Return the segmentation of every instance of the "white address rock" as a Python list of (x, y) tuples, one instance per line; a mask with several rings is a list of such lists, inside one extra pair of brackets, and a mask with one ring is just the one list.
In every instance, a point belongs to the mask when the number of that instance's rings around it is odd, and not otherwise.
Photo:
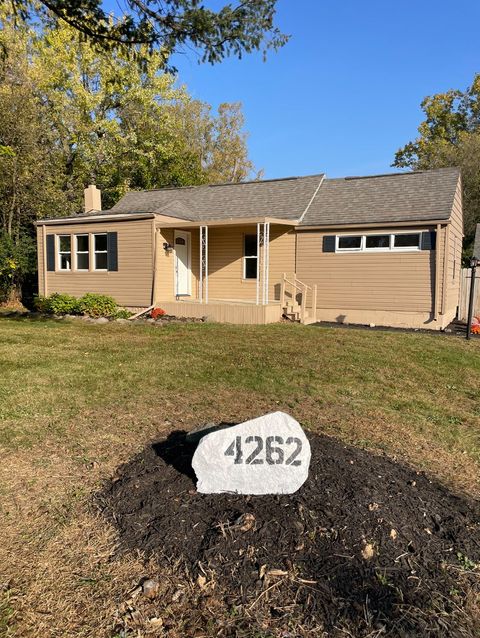
[(201, 438), (192, 460), (192, 465), (198, 479), (197, 486), (198, 492), (208, 494), (229, 492), (248, 495), (277, 494), (290, 494), (296, 492), (307, 479), (311, 455), (310, 444), (298, 422), (286, 413), (278, 411), (246, 422), (209, 433)]

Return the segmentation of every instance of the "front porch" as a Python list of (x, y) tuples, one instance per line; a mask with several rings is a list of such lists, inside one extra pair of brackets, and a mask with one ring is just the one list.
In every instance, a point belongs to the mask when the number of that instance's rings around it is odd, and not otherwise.
[(186, 317), (199, 318), (206, 317), (208, 321), (223, 323), (228, 323), (248, 325), (276, 323), (281, 320), (283, 312), (280, 303), (271, 303), (264, 305), (258, 305), (252, 302), (236, 300), (218, 300), (210, 299), (208, 303), (202, 303), (194, 299), (184, 299), (177, 301), (161, 301), (157, 304), (168, 314), (179, 317)]
[[(285, 315), (291, 320), (310, 324), (315, 318), (316, 291), (296, 279), (294, 272), (295, 262), (295, 234), (293, 228), (294, 222), (269, 218), (254, 219), (236, 220), (201, 222), (157, 222), (155, 249), (155, 273), (152, 303), (172, 315), (182, 317), (207, 317), (213, 321), (240, 324), (265, 324), (277, 322)], [(312, 312), (307, 311), (307, 303), (311, 304)], [(285, 271), (292, 273), (289, 277)]]

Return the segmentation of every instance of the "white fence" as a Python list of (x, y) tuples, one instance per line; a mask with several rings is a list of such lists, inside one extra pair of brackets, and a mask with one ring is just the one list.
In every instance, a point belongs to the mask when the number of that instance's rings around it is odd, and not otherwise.
[[(468, 315), (468, 310), (471, 279), (471, 269), (467, 268), (461, 270), (460, 294), (459, 309), (459, 319), (466, 322)], [(479, 315), (480, 313), (480, 273), (478, 268), (477, 271), (475, 286), (474, 311), (474, 316)]]

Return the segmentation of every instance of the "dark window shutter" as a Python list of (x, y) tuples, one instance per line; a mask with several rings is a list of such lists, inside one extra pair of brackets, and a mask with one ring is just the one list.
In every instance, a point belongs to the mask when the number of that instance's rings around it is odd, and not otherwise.
[(108, 232), (107, 235), (107, 265), (108, 271), (118, 271), (118, 249), (117, 232)]
[(55, 236), (52, 234), (46, 236), (46, 263), (47, 271), (55, 271)]
[(436, 246), (436, 231), (426, 231), (422, 232), (421, 239), (421, 250), (435, 250)]
[(323, 252), (335, 252), (336, 236), (324, 236), (323, 239)]

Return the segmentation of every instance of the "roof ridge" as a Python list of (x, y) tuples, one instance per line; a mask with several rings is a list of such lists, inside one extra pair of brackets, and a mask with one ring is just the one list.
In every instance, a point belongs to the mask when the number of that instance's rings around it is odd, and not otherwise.
[(208, 188), (222, 186), (240, 186), (250, 184), (260, 184), (281, 181), (288, 181), (300, 179), (305, 179), (315, 177), (320, 177), (324, 175), (324, 173), (316, 173), (314, 174), (304, 175), (273, 178), (258, 180), (250, 180), (238, 182), (223, 182), (208, 184), (202, 184), (183, 186), (166, 186), (158, 188), (134, 190), (130, 190), (125, 194), (136, 193), (146, 193), (164, 191), (174, 191), (201, 188)]
[(430, 169), (426, 169), (413, 171), (409, 171), (374, 174), (370, 175), (349, 176), (329, 178), (326, 178), (326, 181), (342, 181), (361, 180), (365, 180), (377, 178), (390, 177), (400, 177), (430, 173), (439, 171), (452, 170), (461, 170), (456, 166), (450, 166), (448, 167), (441, 167)]

